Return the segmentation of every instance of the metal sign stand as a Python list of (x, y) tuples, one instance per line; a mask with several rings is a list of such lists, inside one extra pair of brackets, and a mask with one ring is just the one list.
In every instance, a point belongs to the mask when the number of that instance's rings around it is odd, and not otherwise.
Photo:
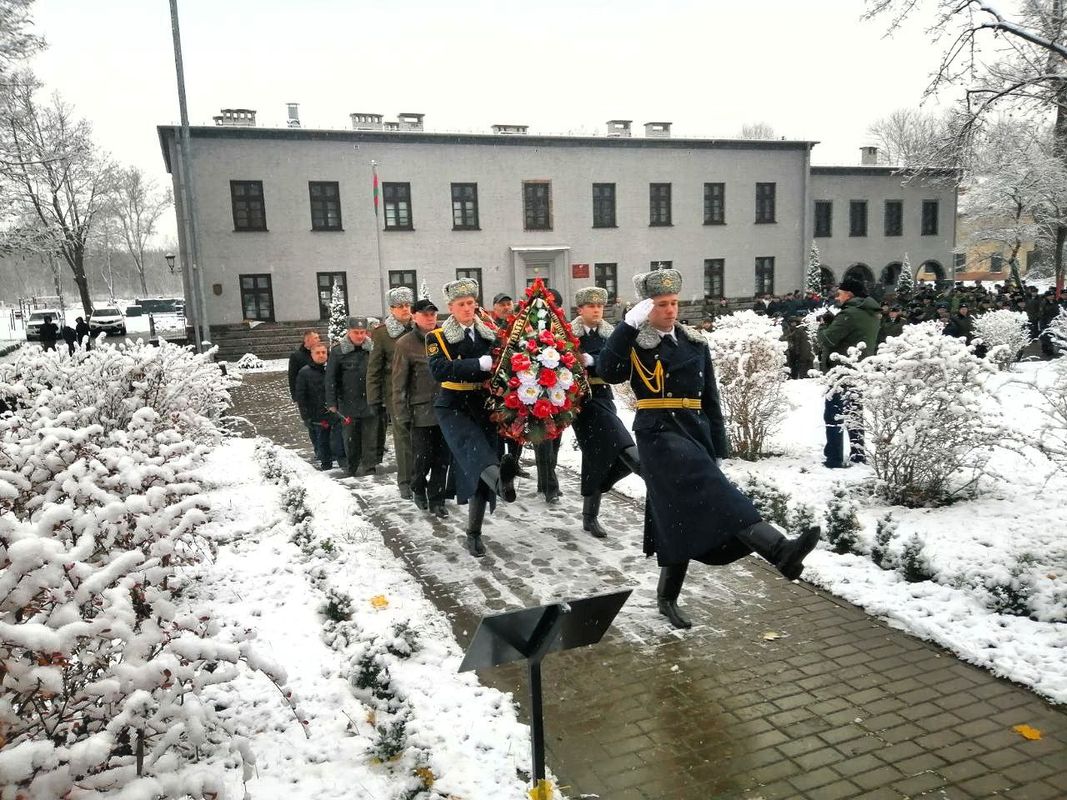
[(527, 662), (530, 698), (532, 767), (531, 776), (534, 792), (541, 791), (545, 783), (545, 754), (541, 662), (550, 653), (598, 643), (633, 590), (622, 591), (483, 617), (467, 650), (459, 672), (491, 667), (522, 660)]

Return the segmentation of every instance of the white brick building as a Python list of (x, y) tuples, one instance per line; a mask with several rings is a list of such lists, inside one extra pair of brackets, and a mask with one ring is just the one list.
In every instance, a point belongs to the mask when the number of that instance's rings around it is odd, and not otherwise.
[[(874, 280), (907, 249), (914, 267), (931, 260), (950, 271), (956, 199), (954, 186), (915, 182), (904, 186), (888, 167), (825, 168), (809, 164), (813, 141), (673, 139), (669, 123), (649, 123), (644, 137), (629, 137), (629, 121), (611, 120), (607, 137), (527, 136), (525, 126), (500, 125), (487, 135), (424, 133), (421, 115), (404, 115), (403, 128), (370, 114), (352, 115), (354, 131), (254, 127), (253, 120), (191, 129), (191, 163), (200, 254), (209, 324), (222, 327), (250, 319), (286, 322), (322, 319), (332, 281), (344, 284), (352, 313), (380, 314), (384, 287), (404, 283), (416, 289), (424, 280), (437, 300), (443, 283), (464, 274), (480, 278), (486, 304), (496, 292), (517, 293), (538, 274), (568, 297), (574, 288), (595, 282), (631, 300), (630, 277), (657, 264), (678, 268), (685, 278), (684, 301), (749, 297), (758, 292), (784, 293), (803, 286), (808, 251), (815, 229), (815, 201), (830, 202), (831, 230), (816, 240), (837, 279), (853, 264), (867, 265)], [(176, 127), (161, 126), (158, 130), (167, 170), (174, 174), (183, 265), (189, 262), (177, 168)], [(887, 200), (901, 200), (902, 236), (886, 235), (880, 216)], [(849, 236), (849, 203), (867, 201), (867, 236)], [(380, 238), (372, 202), (372, 162), (376, 163), (381, 186)], [(936, 233), (922, 235), (923, 202), (937, 218)]]

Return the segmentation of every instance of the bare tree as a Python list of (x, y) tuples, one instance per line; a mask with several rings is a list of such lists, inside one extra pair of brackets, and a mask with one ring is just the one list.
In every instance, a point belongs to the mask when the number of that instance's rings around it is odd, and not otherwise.
[(777, 137), (773, 128), (770, 124), (761, 121), (759, 122), (743, 124), (740, 134), (740, 138), (745, 139), (776, 139)]
[[(111, 207), (120, 226), (127, 251), (132, 259), (140, 281), (140, 286), (143, 296), (147, 296), (149, 292), (147, 284), (145, 256), (149, 241), (155, 233), (158, 221), (162, 215), (173, 203), (170, 189), (161, 190), (155, 180), (147, 179), (140, 168), (132, 166), (118, 171), (113, 191)], [(155, 337), (154, 318), (150, 315), (150, 335)]]
[(35, 0), (0, 0), (0, 78), (10, 71), (14, 65), (33, 54), (44, 46), (44, 41), (41, 37), (30, 32), (32, 24), (29, 10)]
[(910, 108), (901, 108), (874, 122), (868, 129), (868, 136), (879, 151), (879, 159), (881, 163), (913, 169), (938, 166), (953, 166), (957, 160), (952, 153), (951, 123), (946, 117)]
[(1040, 247), (1054, 243), (1057, 229), (1067, 223), (1067, 167), (1054, 151), (1052, 129), (1048, 126), (1038, 129), (1015, 125), (1010, 119), (1001, 119), (985, 128), (980, 141), (976, 143), (974, 163), (975, 176), (961, 203), (969, 220), (967, 245), (992, 243), (1009, 251), (1008, 259), (1014, 279), (1019, 283), (1018, 256), (1024, 243), (1034, 242)]
[(85, 266), (85, 256), (94, 219), (104, 203), (112, 173), (112, 167), (93, 145), (89, 122), (74, 117), (72, 108), (55, 95), (49, 105), (40, 105), (34, 98), (41, 85), (30, 72), (22, 72), (12, 78), (0, 114), (0, 148), (11, 156), (0, 161), (0, 182), (7, 188), (5, 200), (10, 214), (36, 219), (47, 236), (49, 252), (57, 252), (71, 271), (86, 315), (91, 314), (92, 306)]
[[(1064, 15), (1064, 0), (1023, 0), (1002, 6), (981, 0), (867, 0), (867, 18), (888, 18), (891, 32), (920, 8), (934, 6), (938, 16), (929, 33), (945, 45), (939, 68), (927, 90), (927, 95), (948, 88), (963, 88), (963, 99), (954, 133), (959, 151), (971, 150), (974, 138), (1001, 114), (1011, 114), (1016, 125), (1053, 126), (1052, 148), (1056, 157), (1067, 164), (1067, 22)], [(1062, 288), (1067, 225), (1058, 224), (1054, 239), (1056, 284)]]

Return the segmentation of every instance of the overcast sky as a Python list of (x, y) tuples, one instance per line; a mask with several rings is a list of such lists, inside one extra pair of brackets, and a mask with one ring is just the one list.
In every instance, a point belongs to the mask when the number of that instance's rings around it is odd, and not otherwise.
[[(283, 125), (286, 102), (299, 102), (304, 127), (344, 128), (350, 112), (425, 112), (427, 130), (488, 132), (492, 123), (529, 124), (531, 132), (593, 134), (612, 118), (633, 119), (636, 130), (646, 121), (673, 121), (675, 136), (733, 137), (745, 122), (766, 121), (780, 137), (819, 140), (812, 159), (821, 164), (856, 164), (868, 124), (898, 107), (919, 105), (942, 48), (932, 45), (920, 19), (886, 39), (884, 21), (862, 22), (863, 0), (737, 0), (524, 0), (405, 0), (391, 3), (344, 0), (179, 0), (191, 123), (208, 124), (221, 107), (256, 108), (260, 126)], [(41, 78), (93, 122), (99, 143), (120, 161), (136, 164), (160, 180), (167, 180), (154, 126), (178, 121), (178, 112), (168, 0), (37, 0), (33, 16), (50, 46), (32, 63)]]

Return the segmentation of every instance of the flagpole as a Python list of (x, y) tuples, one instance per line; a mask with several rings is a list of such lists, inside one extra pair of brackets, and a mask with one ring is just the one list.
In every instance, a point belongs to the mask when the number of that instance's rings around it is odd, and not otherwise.
[(381, 231), (381, 225), (379, 217), (379, 180), (377, 170), (377, 162), (373, 159), (371, 163), (373, 180), (372, 188), (375, 219), (376, 245), (382, 308), (382, 322), (384, 323), (389, 312), (387, 299), (388, 287), (387, 275), (383, 265)]

